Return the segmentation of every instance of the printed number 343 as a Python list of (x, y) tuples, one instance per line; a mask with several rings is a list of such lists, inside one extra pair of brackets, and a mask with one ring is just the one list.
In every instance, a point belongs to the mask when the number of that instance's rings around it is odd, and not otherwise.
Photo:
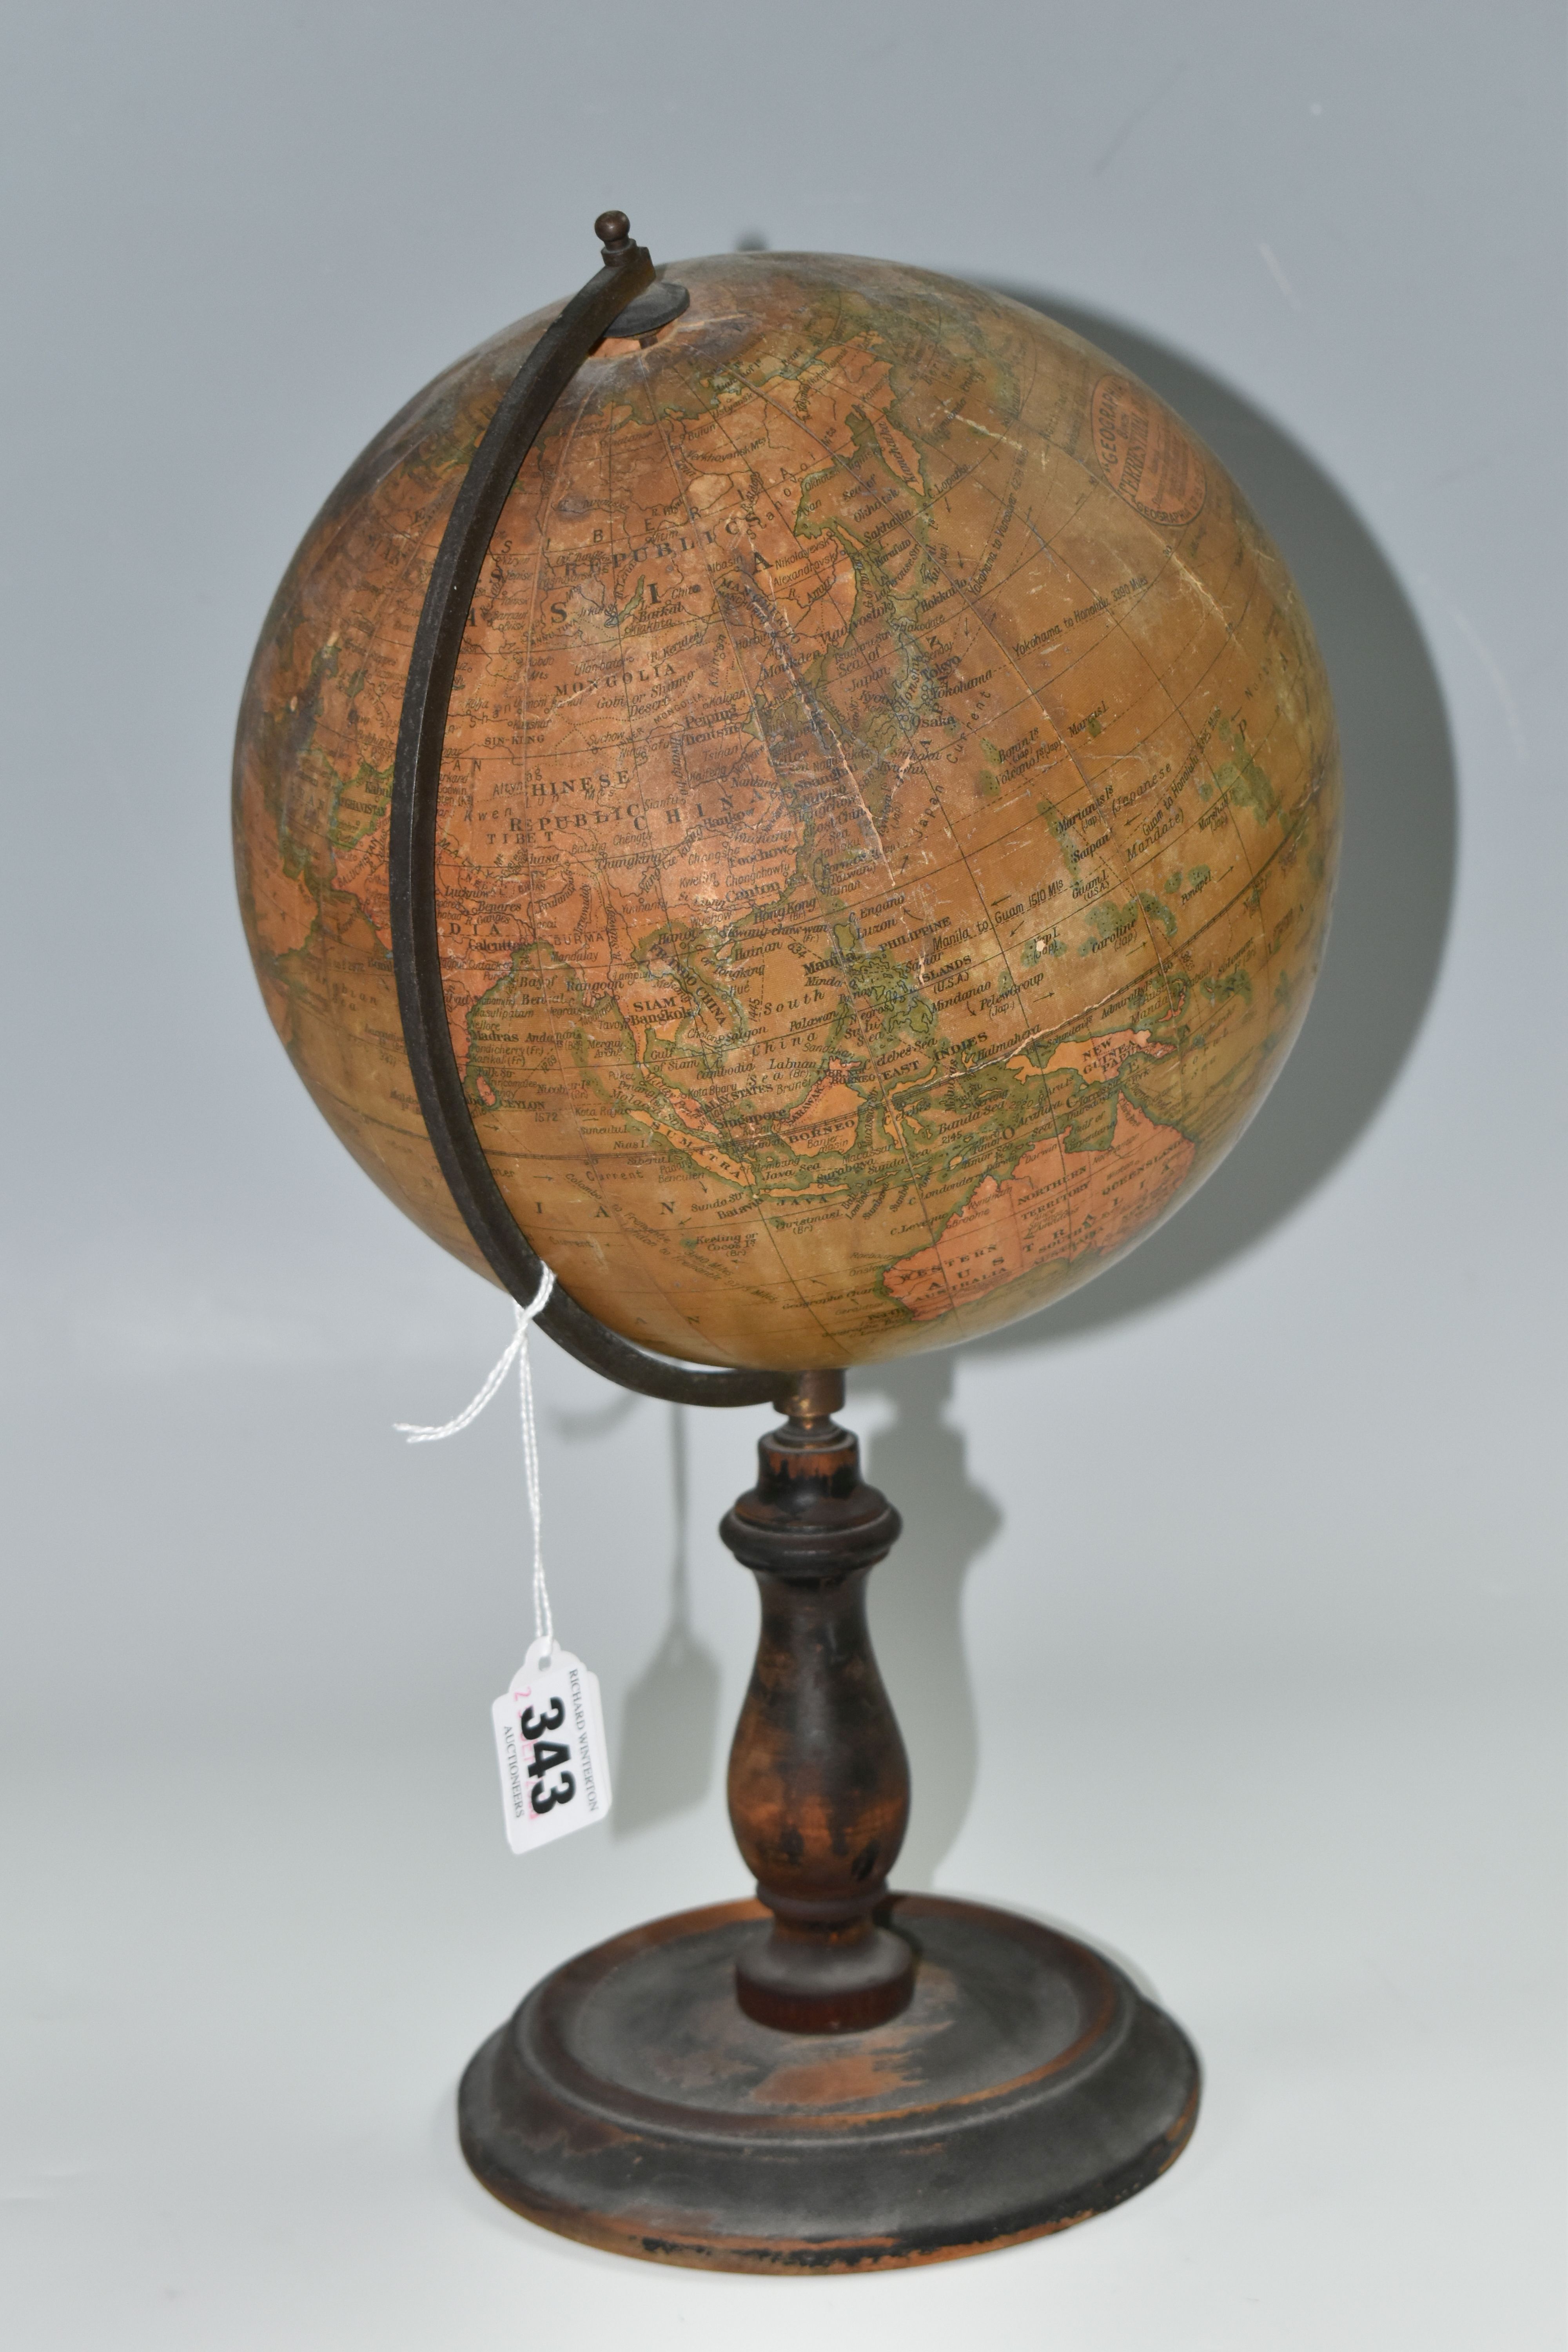
[[(530, 1801), (533, 1813), (543, 1814), (572, 1800), (576, 1792), (576, 1782), (571, 1771), (565, 1769), (570, 1754), (569, 1748), (545, 1736), (562, 1727), (564, 1718), (563, 1700), (557, 1695), (542, 1716), (528, 1708), (519, 1719), (522, 1739), (532, 1747), (532, 1757), (527, 1768), (531, 1786)], [(545, 1788), (545, 1775), (559, 1770), (559, 1780)]]

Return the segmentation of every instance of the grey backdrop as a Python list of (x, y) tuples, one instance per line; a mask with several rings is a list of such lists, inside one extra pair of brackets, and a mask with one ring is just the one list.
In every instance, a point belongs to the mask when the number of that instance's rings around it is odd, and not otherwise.
[[(0, 1653), (7, 1778), (1, 2306), (18, 2342), (52, 2348), (792, 2343), (1136, 2347), (1558, 2347), (1562, 2139), (1561, 1500), (1564, 412), (1563, 18), (1532, 0), (12, 5), (1, 26), (5, 267), (5, 1637)], [(657, 1909), (742, 1890), (722, 1811), (722, 1755), (745, 1679), (755, 1602), (713, 1527), (747, 1475), (759, 1414), (678, 1416), (539, 1349), (547, 1523), (557, 1615), (600, 1673), (618, 1761), (609, 1831), (507, 1856), (492, 1788), (486, 1707), (527, 1631), (515, 1423), (406, 1452), (393, 1419), (437, 1419), (465, 1400), (505, 1339), (504, 1303), (405, 1226), (321, 1126), (279, 1051), (248, 971), (228, 874), (226, 771), (248, 651), (278, 576), (323, 493), (384, 417), (456, 353), (593, 266), (594, 214), (624, 204), (658, 256), (750, 240), (892, 256), (1005, 288), (1118, 353), (1216, 446), (1279, 537), (1313, 612), (1344, 731), (1350, 790), (1344, 879), (1318, 1002), (1255, 1129), (1200, 1197), (1134, 1258), (1052, 1315), (856, 1382), (872, 1475), (896, 1496), (910, 1532), (878, 1577), (877, 1628), (916, 1767), (917, 1820), (902, 1874), (1035, 1907), (1130, 1958), (1195, 2034), (1208, 2071), (1205, 2112), (1191, 2153), (1149, 2196), (1092, 2227), (981, 2263), (812, 2285), (631, 2267), (534, 2233), (468, 2180), (451, 2139), (451, 2088), (467, 2052), (527, 1983), (577, 1946)]]

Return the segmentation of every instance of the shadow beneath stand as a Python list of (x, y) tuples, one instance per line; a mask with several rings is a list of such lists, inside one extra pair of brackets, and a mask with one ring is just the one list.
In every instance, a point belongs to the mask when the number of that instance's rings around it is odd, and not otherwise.
[(878, 1367), (861, 1376), (893, 1401), (898, 1418), (869, 1444), (866, 1475), (901, 1512), (905, 1529), (889, 1558), (871, 1575), (869, 1609), (874, 1646), (909, 1750), (913, 1794), (910, 1832), (893, 1878), (899, 1886), (925, 1890), (958, 1835), (973, 1798), (978, 1767), (977, 1714), (963, 1645), (961, 1601), (968, 1570), (1002, 1526), (1002, 1513), (967, 1475), (964, 1437), (946, 1419), (958, 1363), (952, 1351)]
[(696, 1805), (706, 1796), (713, 1776), (721, 1677), (716, 1661), (692, 1633), (689, 1606), (688, 1433), (684, 1408), (669, 1405), (674, 1532), (669, 1622), (657, 1651), (626, 1696), (610, 1817), (612, 1833), (626, 1835)]

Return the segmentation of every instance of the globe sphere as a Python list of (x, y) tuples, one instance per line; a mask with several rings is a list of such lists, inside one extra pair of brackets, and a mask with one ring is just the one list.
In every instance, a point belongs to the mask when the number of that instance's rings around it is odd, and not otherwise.
[[(1210, 1171), (1257, 1108), (1303, 1019), (1326, 934), (1342, 797), (1331, 701), (1310, 628), (1283, 562), (1224, 469), (1148, 388), (1073, 334), (1013, 300), (921, 271), (843, 257), (746, 254), (669, 266), (691, 303), (651, 340), (605, 339), (557, 405), (510, 492), (472, 606), (451, 703), (438, 803), (437, 912), (450, 1029), (478, 1134), (517, 1223), (574, 1296), (630, 1340), (696, 1362), (797, 1370), (868, 1361), (987, 1331), (1064, 1295), (1137, 1243)], [(403, 688), (426, 581), (457, 488), (499, 398), (552, 312), (538, 312), (447, 369), (379, 434), (312, 523), (268, 615), (243, 701), (235, 765), (235, 839), (246, 932), (271, 1018), (313, 1098), (362, 1166), (428, 1234), (483, 1272), (426, 1138), (400, 1032), (388, 924), (389, 806)]]

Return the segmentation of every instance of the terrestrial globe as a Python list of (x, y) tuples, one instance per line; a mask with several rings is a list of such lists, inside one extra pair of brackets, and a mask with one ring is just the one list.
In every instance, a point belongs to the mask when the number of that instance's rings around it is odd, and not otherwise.
[[(491, 1171), (525, 1236), (581, 1306), (643, 1349), (700, 1364), (826, 1370), (979, 1334), (1057, 1299), (1139, 1241), (1205, 1178), (1256, 1111), (1303, 1018), (1323, 945), (1339, 831), (1340, 776), (1331, 699), (1310, 629), (1283, 562), (1226, 471), (1148, 388), (1076, 336), (1014, 300), (914, 268), (836, 256), (745, 254), (669, 265), (690, 302), (651, 334), (609, 334), (572, 380), (521, 467), (489, 547), (459, 655), (439, 782), (435, 882), (441, 976), (462, 1088)], [(448, 368), (380, 433), (311, 524), (269, 613), (246, 690), (235, 763), (235, 836), (247, 935), (271, 1017), (315, 1101), (368, 1173), (430, 1234), (486, 1272), (426, 1139), (400, 1026), (389, 911), (389, 820), (403, 688), (432, 562), (480, 435), (552, 312), (539, 311)]]

